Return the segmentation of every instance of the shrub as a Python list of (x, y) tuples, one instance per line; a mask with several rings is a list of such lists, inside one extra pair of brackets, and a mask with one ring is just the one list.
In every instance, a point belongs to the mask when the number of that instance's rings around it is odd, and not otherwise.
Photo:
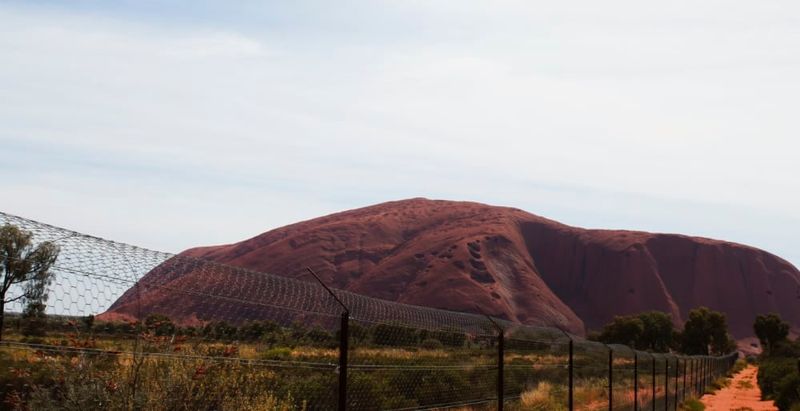
[(762, 360), (758, 370), (757, 381), (762, 393), (763, 399), (773, 398), (780, 380), (786, 376), (796, 372), (796, 360), (789, 358), (781, 358), (769, 357)]
[(800, 374), (796, 373), (796, 372), (785, 376), (776, 384), (775, 391), (775, 405), (781, 410), (787, 410), (796, 405), (800, 405)]
[(265, 351), (262, 355), (263, 359), (274, 360), (283, 360), (287, 359), (291, 357), (292, 350), (287, 347), (274, 347)]
[(443, 348), (443, 344), (438, 340), (434, 338), (427, 338), (421, 342), (421, 347), (430, 350), (441, 349)]
[(680, 403), (680, 409), (687, 411), (705, 411), (705, 406), (702, 402), (695, 398), (690, 398)]
[(537, 384), (535, 388), (522, 393), (520, 399), (520, 405), (523, 410), (556, 410), (563, 409), (563, 404), (558, 403), (558, 398), (562, 396), (555, 392), (558, 390), (549, 382), (543, 381)]
[(797, 359), (784, 357), (768, 357), (763, 359), (758, 371), (758, 384), (762, 391), (762, 396), (766, 399), (773, 399), (777, 407), (783, 411), (792, 409), (800, 403), (800, 373), (797, 368)]

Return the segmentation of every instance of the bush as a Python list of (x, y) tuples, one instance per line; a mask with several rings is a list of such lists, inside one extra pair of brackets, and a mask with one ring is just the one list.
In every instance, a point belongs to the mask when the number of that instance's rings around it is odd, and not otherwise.
[(702, 402), (695, 398), (690, 398), (680, 403), (680, 409), (687, 411), (701, 411), (705, 410), (705, 406)]
[(762, 361), (759, 367), (757, 378), (758, 385), (761, 390), (764, 399), (772, 398), (777, 389), (778, 383), (782, 378), (796, 371), (796, 365), (795, 360), (788, 358), (782, 358), (768, 357)]
[(262, 356), (264, 359), (273, 360), (283, 360), (287, 359), (291, 357), (292, 350), (287, 347), (273, 347), (263, 353)]
[(443, 344), (438, 340), (434, 338), (429, 338), (422, 341), (421, 346), (422, 348), (432, 350), (438, 349), (442, 349), (443, 348)]
[(800, 403), (800, 373), (797, 368), (797, 359), (785, 357), (768, 357), (763, 359), (758, 372), (758, 385), (762, 392), (763, 399), (773, 399), (777, 407), (782, 411), (791, 409)]
[(775, 394), (775, 405), (781, 410), (788, 410), (795, 406), (800, 406), (800, 374), (795, 372), (782, 378), (776, 385)]

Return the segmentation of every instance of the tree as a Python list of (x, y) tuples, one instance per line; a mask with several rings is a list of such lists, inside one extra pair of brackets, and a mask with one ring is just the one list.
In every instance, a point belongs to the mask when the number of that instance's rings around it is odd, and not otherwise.
[(642, 322), (644, 327), (638, 346), (635, 348), (649, 350), (655, 352), (668, 352), (673, 343), (673, 339), (675, 333), (671, 315), (660, 311), (651, 311), (637, 315)]
[(87, 332), (91, 332), (93, 328), (95, 321), (95, 316), (90, 314), (90, 315), (81, 318), (82, 324), (83, 322), (84, 327)]
[(157, 336), (167, 336), (172, 335), (176, 332), (176, 327), (170, 318), (165, 315), (153, 313), (149, 315), (145, 318), (144, 325), (147, 330), (153, 332)]
[(32, 300), (24, 308), (22, 316), (22, 333), (26, 336), (40, 336), (44, 335), (44, 332), (47, 321), (46, 314), (45, 315), (46, 306), (44, 302), (40, 300)]
[(598, 340), (607, 344), (622, 344), (634, 347), (638, 346), (644, 332), (644, 324), (642, 320), (637, 317), (631, 316), (615, 316), (613, 320), (604, 326)]
[(608, 344), (623, 344), (638, 349), (656, 352), (668, 352), (672, 345), (675, 333), (671, 315), (660, 311), (651, 311), (629, 316), (618, 316), (604, 327), (602, 331), (595, 339)]
[(770, 313), (771, 314), (757, 316), (754, 325), (754, 331), (762, 346), (765, 347), (765, 353), (770, 354), (778, 343), (787, 340), (790, 328), (789, 324), (785, 323), (778, 314)]
[(689, 317), (684, 326), (681, 343), (681, 350), (684, 354), (695, 355), (707, 355), (711, 354), (718, 355), (727, 354), (735, 349), (735, 343), (728, 332), (726, 318), (723, 313), (711, 310), (706, 307), (700, 307), (690, 311)]
[[(0, 288), (0, 341), (2, 337), (5, 305), (18, 300), (24, 300), (32, 310), (42, 310), (47, 297), (47, 289), (55, 275), (49, 270), (58, 257), (59, 248), (52, 242), (43, 242), (34, 247), (32, 240), (32, 234), (8, 223), (0, 228), (0, 275), (2, 275), (2, 288)], [(8, 295), (13, 285), (18, 285), (22, 288), (17, 295)], [(42, 307), (36, 307), (39, 303)]]

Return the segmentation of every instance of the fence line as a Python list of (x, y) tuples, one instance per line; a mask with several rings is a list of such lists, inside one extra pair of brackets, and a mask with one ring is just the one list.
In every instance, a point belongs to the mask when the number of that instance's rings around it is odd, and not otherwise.
[[(394, 410), (460, 408), (465, 409), (674, 410), (687, 397), (699, 396), (734, 364), (736, 354), (720, 357), (646, 353), (624, 346), (590, 342), (554, 328), (525, 325), (487, 316), (407, 305), (368, 297), (306, 281), (253, 271), (196, 257), (159, 252), (83, 234), (0, 212), (0, 225), (11, 224), (34, 235), (32, 247), (47, 241), (59, 245), (59, 255), (51, 270), (55, 276), (48, 289), (45, 319), (27, 313), (24, 299), (9, 304), (0, 355), (12, 371), (0, 393), (5, 403), (33, 409), (81, 404), (77, 408), (219, 409)], [(25, 289), (20, 284), (9, 289), (9, 295), (21, 295)], [(243, 255), (251, 250), (235, 250)]]

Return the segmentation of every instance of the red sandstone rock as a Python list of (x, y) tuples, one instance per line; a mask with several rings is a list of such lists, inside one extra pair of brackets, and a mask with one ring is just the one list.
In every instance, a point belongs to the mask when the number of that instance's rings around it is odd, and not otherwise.
[[(598, 329), (614, 316), (650, 310), (667, 311), (680, 325), (690, 309), (703, 305), (727, 314), (731, 331), (738, 338), (750, 336), (755, 315), (777, 311), (796, 331), (800, 329), (800, 273), (791, 264), (765, 251), (734, 243), (687, 236), (626, 231), (590, 230), (571, 227), (512, 208), (490, 206), (477, 203), (410, 199), (343, 212), (279, 228), (235, 244), (191, 249), (181, 254), (289, 277), (305, 276), (305, 266), (313, 267), (329, 285), (362, 294), (405, 303), (474, 313), (476, 304), (489, 314), (524, 323), (557, 325), (582, 335), (587, 329)], [(184, 318), (197, 321), (193, 307), (199, 303), (183, 300)], [(145, 296), (154, 305), (169, 304), (168, 294)], [(126, 295), (110, 311), (124, 312)], [(189, 273), (174, 281), (194, 281)]]

